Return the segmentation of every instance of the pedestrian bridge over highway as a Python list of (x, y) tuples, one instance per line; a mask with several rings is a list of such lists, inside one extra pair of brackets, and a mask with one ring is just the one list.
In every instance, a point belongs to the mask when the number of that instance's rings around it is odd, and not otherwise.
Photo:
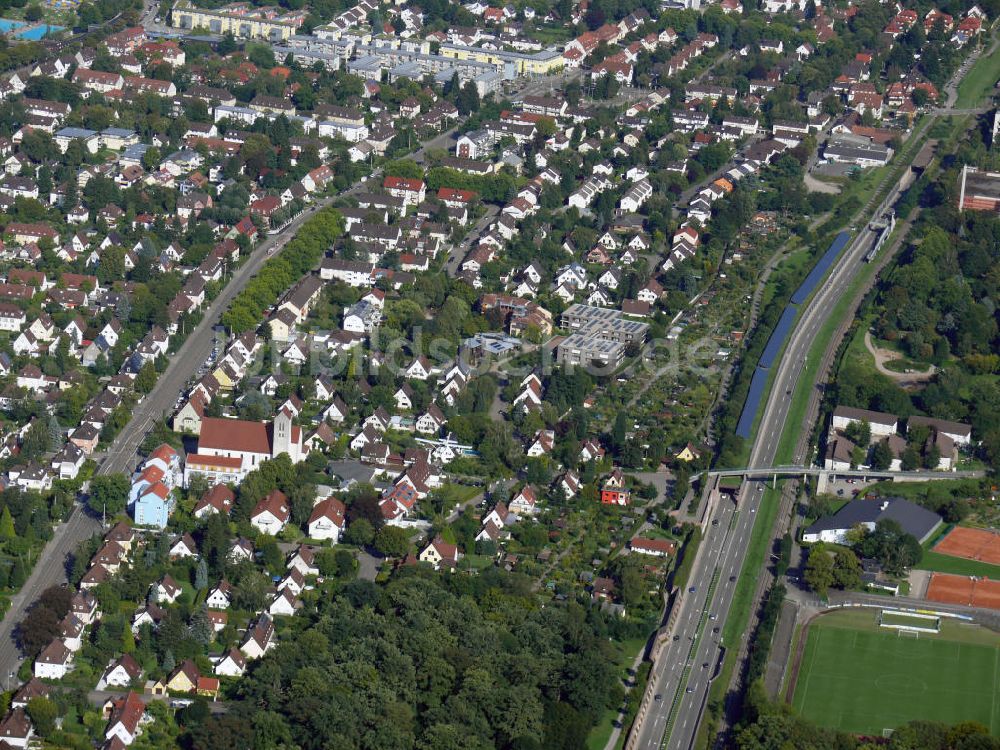
[(978, 478), (984, 476), (984, 471), (978, 470), (943, 472), (939, 471), (883, 471), (868, 469), (826, 469), (814, 466), (804, 466), (785, 465), (768, 467), (753, 467), (717, 470), (700, 473), (692, 476), (692, 480), (703, 476), (710, 480), (707, 485), (715, 484), (714, 480), (730, 477), (737, 477), (747, 480), (769, 480), (776, 482), (778, 478), (806, 478), (812, 476), (818, 477), (817, 492), (824, 492), (830, 481), (839, 478), (854, 478), (866, 481), (878, 480), (919, 482), (946, 479), (955, 479)]

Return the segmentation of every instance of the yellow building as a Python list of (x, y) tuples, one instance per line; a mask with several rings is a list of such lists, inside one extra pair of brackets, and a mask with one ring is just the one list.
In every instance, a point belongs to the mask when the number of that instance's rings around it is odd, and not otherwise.
[(191, 660), (185, 660), (181, 665), (177, 666), (168, 678), (166, 682), (167, 689), (172, 692), (183, 693), (190, 693), (195, 691), (200, 675), (197, 668)]
[(225, 391), (232, 391), (239, 379), (232, 373), (228, 366), (222, 365), (215, 370), (212, 374), (218, 383), (220, 388)]
[(543, 75), (555, 72), (564, 67), (564, 59), (559, 51), (553, 47), (536, 53), (527, 54), (502, 50), (491, 50), (462, 45), (445, 44), (440, 46), (440, 54), (445, 57), (460, 60), (469, 60), (499, 66), (517, 76)]
[(699, 459), (702, 453), (699, 451), (689, 442), (676, 456), (677, 459), (682, 461), (689, 462)]
[(206, 33), (223, 35), (229, 33), (237, 38), (246, 39), (259, 38), (274, 42), (285, 41), (295, 34), (304, 17), (293, 14), (272, 18), (252, 10), (245, 10), (241, 4), (211, 10), (196, 7), (186, 0), (180, 0), (173, 6), (171, 22), (174, 28), (189, 31), (201, 30)]

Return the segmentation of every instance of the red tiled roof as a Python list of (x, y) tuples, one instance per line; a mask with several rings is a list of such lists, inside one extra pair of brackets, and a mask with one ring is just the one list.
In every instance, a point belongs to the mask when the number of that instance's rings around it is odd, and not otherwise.
[(345, 507), (343, 502), (335, 497), (331, 496), (321, 501), (315, 505), (309, 520), (310, 524), (319, 519), (325, 517), (330, 518), (338, 526), (343, 526), (344, 521)]
[(111, 717), (110, 727), (120, 723), (128, 730), (129, 734), (134, 734), (145, 711), (146, 705), (136, 692), (129, 692), (126, 697), (114, 700)]
[(259, 501), (251, 514), (251, 518), (257, 517), (265, 512), (269, 512), (281, 522), (287, 522), (290, 517), (289, 503), (287, 497), (279, 490), (274, 489), (268, 495)]
[(384, 187), (387, 189), (401, 189), (420, 192), (424, 185), (423, 181), (417, 179), (388, 176), (384, 180)]
[(207, 448), (218, 450), (226, 450), (267, 454), (271, 453), (270, 441), (267, 425), (262, 422), (205, 417), (201, 422), (198, 445), (200, 450)]

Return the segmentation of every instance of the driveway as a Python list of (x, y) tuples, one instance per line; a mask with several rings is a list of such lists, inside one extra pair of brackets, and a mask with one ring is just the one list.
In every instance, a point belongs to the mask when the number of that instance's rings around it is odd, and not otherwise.
[(359, 549), (356, 555), (358, 562), (358, 578), (374, 582), (383, 562), (383, 558), (373, 555), (367, 551)]

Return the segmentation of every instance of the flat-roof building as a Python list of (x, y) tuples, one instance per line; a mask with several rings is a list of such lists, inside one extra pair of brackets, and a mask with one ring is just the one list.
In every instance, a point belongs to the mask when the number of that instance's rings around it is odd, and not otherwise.
[(591, 305), (576, 303), (562, 313), (561, 326), (574, 332), (597, 337), (607, 340), (625, 343), (644, 342), (648, 328), (648, 324), (626, 318), (619, 310)]
[(962, 172), (958, 210), (967, 210), (988, 211), (1000, 213), (1000, 173), (984, 171), (965, 165)]

